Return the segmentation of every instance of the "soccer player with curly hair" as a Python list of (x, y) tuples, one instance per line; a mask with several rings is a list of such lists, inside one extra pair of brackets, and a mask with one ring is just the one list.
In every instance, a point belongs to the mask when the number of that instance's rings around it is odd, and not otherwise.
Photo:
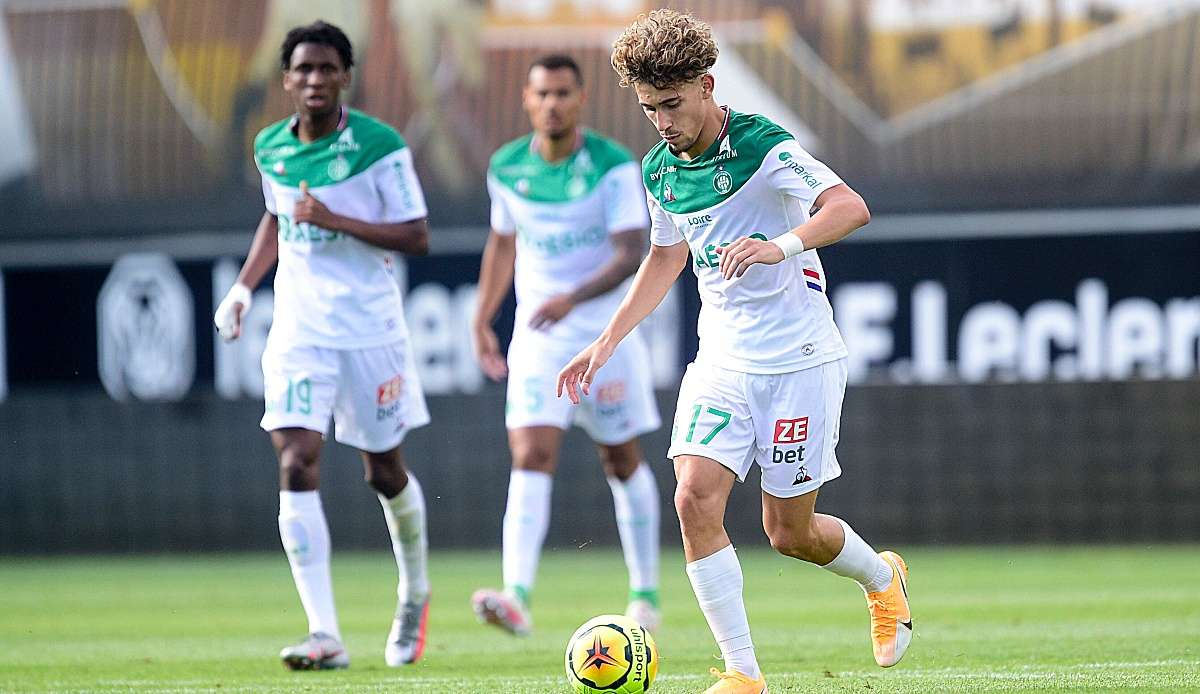
[(876, 553), (843, 519), (814, 512), (819, 486), (841, 474), (835, 451), (847, 374), (846, 352), (826, 294), (828, 282), (817, 249), (837, 242), (870, 220), (866, 203), (828, 167), (808, 154), (788, 131), (762, 116), (739, 112), (716, 102), (712, 69), (719, 52), (710, 26), (685, 13), (662, 9), (640, 17), (613, 43), (612, 64), (624, 87), (632, 87), (640, 106), (663, 139), (643, 158), (643, 176), (651, 217), (651, 250), (636, 275), (633, 286), (601, 336), (562, 369), (557, 390), (574, 401), (587, 392), (618, 344), (660, 302), (690, 259), (703, 305), (698, 319), (699, 351), (681, 383), (670, 449), (677, 477), (675, 504), (681, 527), (689, 579), (726, 664), (708, 693), (759, 694), (768, 690), (755, 655), (742, 595), (743, 579), (739, 561), (722, 522), (733, 482), (744, 480), (752, 465), (760, 466), (764, 529), (776, 551), (857, 581), (867, 595), (875, 660), (883, 667), (893, 666), (904, 654), (912, 635), (905, 562), (895, 552)]

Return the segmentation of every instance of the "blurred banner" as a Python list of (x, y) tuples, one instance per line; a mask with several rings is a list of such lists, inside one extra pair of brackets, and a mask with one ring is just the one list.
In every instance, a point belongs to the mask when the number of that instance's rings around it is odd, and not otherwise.
[(280, 86), (278, 46), (287, 28), (321, 17), (345, 28), (359, 56), (350, 102), (396, 125), (413, 146), (435, 222), (485, 225), (483, 171), (496, 146), (528, 130), (519, 97), (529, 61), (548, 51), (568, 51), (581, 62), (589, 95), (585, 121), (642, 153), (657, 140), (628, 90), (620, 89), (608, 64), (611, 40), (635, 14), (662, 5), (685, 5), (713, 23), (723, 52), (716, 68), (718, 98), (743, 111), (768, 113), (864, 193), (877, 211), (1045, 206), (1057, 207), (1195, 203), (1200, 197), (1200, 87), (1194, 67), (1200, 57), (1200, 3), (1196, 0), (979, 0), (966, 5), (948, 0), (833, 0), (664, 3), (638, 0), (384, 0), (289, 2), (279, 0), (8, 1), (0, 4), (0, 119), (15, 136), (0, 158), (0, 200), (12, 212), (0, 221), (0, 238), (192, 229), (199, 218), (217, 229), (227, 221), (253, 219), (262, 206), (247, 146), (258, 129), (292, 110)]
[[(4, 364), (10, 367), (12, 385), (18, 389), (52, 384), (78, 390), (94, 390), (100, 385), (114, 400), (180, 401), (197, 388), (211, 383), (220, 397), (262, 399), (263, 377), (260, 362), (271, 320), (274, 298), (269, 277), (257, 291), (240, 339), (230, 344), (218, 339), (211, 318), (215, 306), (235, 280), (241, 259), (186, 260), (177, 263), (166, 255), (137, 253), (123, 256), (111, 266), (13, 268), (0, 276), (8, 282), (7, 302), (0, 284), (0, 328), (7, 310), (11, 325), (21, 326), (6, 343), (0, 329), (0, 357), (9, 349), (12, 355), (0, 366), (0, 402), (4, 395)], [(406, 282), (405, 314), (424, 390), (431, 395), (476, 394), (483, 388), (485, 379), (475, 362), (470, 330), (475, 302), (479, 255), (447, 255), (398, 263)], [(677, 287), (639, 329), (650, 343), (651, 372), (659, 388), (674, 387), (682, 370), (682, 297)], [(511, 333), (514, 304), (510, 298), (497, 318), (497, 330), (506, 343)], [(45, 310), (50, 296), (58, 303), (54, 311)]]
[[(1192, 379), (1200, 375), (1200, 229), (1145, 233), (932, 241), (843, 243), (823, 250), (835, 316), (849, 346), (851, 383), (934, 384), (954, 383)], [(109, 266), (10, 268), (3, 273), (9, 326), (21, 326), (8, 334), (8, 373), (13, 389), (52, 382), (86, 390), (101, 382), (114, 399), (179, 400), (195, 388), (194, 379), (213, 383), (222, 397), (262, 397), (260, 359), (274, 303), (269, 282), (259, 288), (243, 339), (229, 345), (217, 340), (210, 319), (213, 307), (235, 279), (238, 263), (232, 258), (175, 262), (164, 255), (132, 254)], [(474, 360), (469, 329), (479, 262), (478, 254), (448, 254), (408, 260), (405, 265), (406, 315), (424, 386), (431, 395), (479, 393), (485, 381)], [(672, 388), (696, 349), (695, 316), (699, 309), (693, 274), (685, 271), (684, 278), (643, 329), (652, 348), (654, 374), (659, 388)], [(511, 302), (497, 321), (503, 339), (511, 329)], [(45, 311), (51, 295), (58, 308)]]

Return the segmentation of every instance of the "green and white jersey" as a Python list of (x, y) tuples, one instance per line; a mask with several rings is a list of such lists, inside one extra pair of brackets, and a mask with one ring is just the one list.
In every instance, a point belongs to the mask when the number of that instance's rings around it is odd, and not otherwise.
[[(546, 299), (573, 290), (595, 274), (615, 254), (609, 235), (624, 231), (648, 229), (649, 221), (640, 172), (629, 152), (619, 144), (592, 131), (581, 130), (579, 145), (571, 156), (557, 162), (546, 162), (540, 155), (531, 134), (504, 145), (492, 156), (487, 177), (491, 204), (491, 226), (498, 234), (517, 234), (515, 277), (517, 329), (528, 325), (529, 319)], [(563, 319), (548, 329), (550, 337), (589, 341), (601, 333), (625, 295), (625, 285), (578, 305)]]
[(414, 169), (411, 153), (401, 136), (390, 126), (358, 111), (344, 108), (336, 131), (319, 140), (305, 145), (294, 134), (295, 119), (286, 119), (265, 128), (254, 140), (255, 161), (261, 173), (267, 210), (278, 217), (278, 265), (275, 278), (274, 318), (269, 339), (332, 348), (355, 349), (383, 345), (407, 338), (402, 302), (389, 253), (343, 233), (293, 221), (292, 215), (302, 182), (307, 182), (310, 193), (335, 213), (371, 223), (399, 223), (427, 216), (423, 194)]
[(809, 250), (775, 265), (752, 265), (741, 278), (723, 279), (716, 250), (743, 236), (771, 239), (807, 221), (816, 198), (827, 188), (843, 183), (837, 175), (802, 149), (790, 133), (762, 116), (727, 111), (721, 133), (706, 151), (690, 162), (676, 157), (662, 141), (643, 158), (643, 175), (652, 219), (651, 242), (664, 247), (687, 241), (702, 303), (697, 329), (700, 342), (696, 362), (747, 373), (768, 374), (798, 371), (846, 356), (846, 348), (835, 325), (826, 292), (827, 282), (816, 250)]

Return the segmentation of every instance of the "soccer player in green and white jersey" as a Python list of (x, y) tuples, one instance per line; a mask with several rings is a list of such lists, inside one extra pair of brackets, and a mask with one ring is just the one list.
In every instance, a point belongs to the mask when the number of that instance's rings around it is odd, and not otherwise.
[(430, 421), (415, 367), (389, 250), (422, 256), (428, 249), (425, 202), (406, 143), (392, 127), (340, 104), (340, 93), (350, 85), (353, 52), (345, 33), (333, 25), (319, 22), (290, 30), (281, 47), (283, 86), (294, 102), (296, 115), (265, 128), (254, 141), (255, 159), (262, 176), (266, 209), (237, 282), (216, 310), (215, 322), (226, 340), (240, 335), (242, 314), (250, 307), (252, 290), (276, 261), (274, 316), (263, 357), (266, 410), (261, 422), (277, 452), (280, 472), (279, 529), (309, 626), (309, 636), (280, 653), (285, 665), (294, 669), (344, 668), (350, 664), (338, 627), (331, 582), (329, 530), (318, 492), (319, 454), (333, 416), (337, 440), (361, 451), (367, 481), (380, 497), (399, 571), (398, 604), (384, 656), (391, 667), (417, 661), (424, 649), (429, 597), (425, 505), (418, 479), (405, 469), (399, 447), (407, 432)]
[[(492, 228), (482, 262), (474, 330), (477, 355), (484, 371), (496, 381), (508, 375), (506, 423), (513, 464), (503, 525), (503, 591), (480, 589), (471, 600), (479, 618), (518, 635), (530, 632), (529, 598), (548, 525), (552, 480), (564, 431), (573, 423), (574, 407), (553, 395), (558, 367), (598, 336), (614, 312), (644, 252), (649, 221), (639, 167), (622, 146), (578, 124), (584, 96), (580, 70), (570, 56), (550, 55), (533, 63), (522, 98), (534, 132), (505, 145), (494, 154), (488, 171)], [(646, 346), (635, 333), (614, 352), (609, 368), (579, 410), (578, 422), (594, 440), (613, 495), (619, 532), (631, 581), (627, 614), (651, 630), (658, 628), (659, 496), (654, 476), (644, 461), (636, 437), (661, 426), (653, 393)], [(518, 305), (513, 335), (506, 362), (490, 324), (515, 278)]]
[(884, 668), (895, 664), (903, 655), (912, 635), (904, 562), (893, 552), (877, 553), (841, 519), (813, 512), (819, 486), (841, 474), (835, 454), (846, 375), (846, 352), (825, 293), (827, 279), (815, 249), (835, 243), (870, 220), (864, 200), (827, 167), (809, 155), (788, 132), (764, 117), (736, 112), (715, 102), (711, 69), (718, 55), (710, 26), (688, 15), (661, 9), (639, 18), (615, 42), (611, 61), (624, 86), (633, 86), (642, 109), (663, 138), (643, 159), (643, 175), (652, 218), (651, 248), (626, 298), (601, 336), (561, 370), (557, 388), (574, 402), (589, 392), (622, 338), (657, 305), (691, 257), (702, 303), (698, 326), (700, 350), (681, 383), (670, 451), (678, 481), (674, 500), (682, 529), (688, 576), (726, 664), (709, 693), (760, 694), (768, 690), (755, 656), (742, 596), (742, 571), (722, 521), (734, 480), (743, 480), (753, 463), (761, 468), (763, 523), (774, 549), (857, 581), (866, 592), (875, 660)]

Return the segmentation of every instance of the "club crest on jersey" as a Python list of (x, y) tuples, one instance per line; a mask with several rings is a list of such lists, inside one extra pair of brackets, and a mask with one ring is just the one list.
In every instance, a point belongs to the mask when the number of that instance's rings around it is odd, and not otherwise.
[(351, 166), (345, 157), (340, 155), (328, 164), (327, 171), (329, 178), (335, 181), (340, 181), (344, 179), (350, 174)]
[(676, 201), (676, 197), (673, 192), (673, 191), (668, 183), (664, 183), (664, 187), (663, 192), (662, 199), (664, 203), (667, 203)]
[(713, 186), (715, 191), (722, 195), (726, 195), (732, 190), (733, 184), (733, 179), (731, 175), (728, 171), (724, 170), (724, 167), (719, 167), (713, 179)]

